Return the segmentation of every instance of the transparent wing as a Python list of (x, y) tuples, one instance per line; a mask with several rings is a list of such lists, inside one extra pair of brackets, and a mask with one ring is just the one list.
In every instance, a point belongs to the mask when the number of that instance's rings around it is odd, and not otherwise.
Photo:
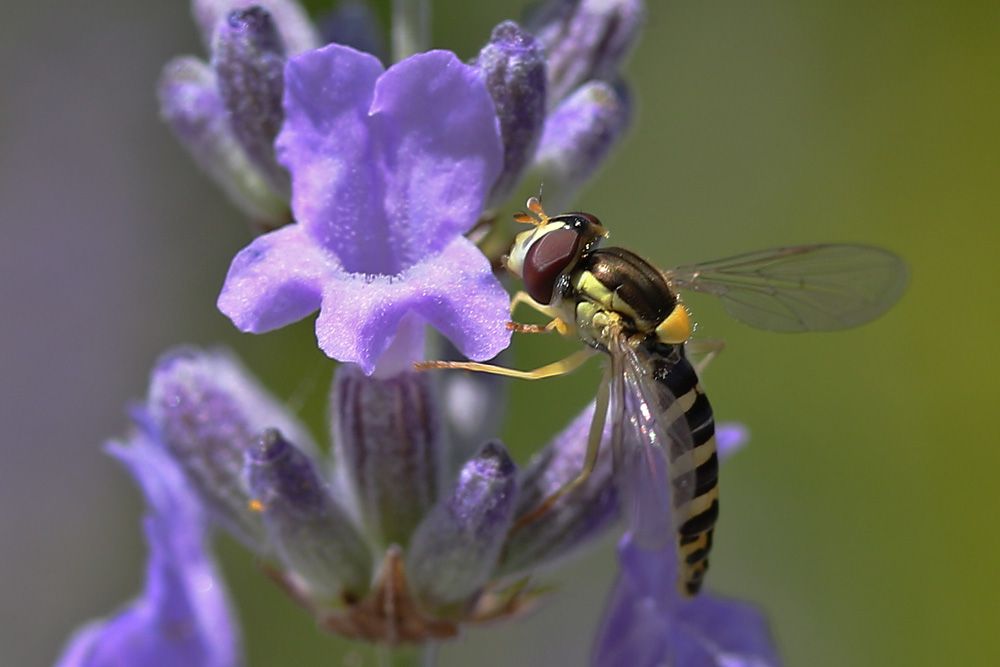
[(648, 375), (651, 368), (643, 350), (633, 348), (622, 335), (612, 336), (609, 347), (611, 359), (611, 444), (614, 457), (616, 482), (620, 506), (627, 520), (635, 542), (645, 549), (659, 549), (673, 538), (676, 528), (689, 518), (683, 514), (688, 509), (695, 490), (695, 469), (692, 451), (694, 447), (692, 436), (680, 405), (670, 391)]
[(869, 246), (828, 244), (789, 247), (765, 250), (700, 264), (679, 267), (666, 272), (666, 276), (677, 287), (713, 294), (720, 297), (727, 312), (740, 321), (763, 329), (786, 332), (839, 330), (860, 325), (878, 317), (900, 298), (908, 282), (908, 267), (900, 257), (884, 249)]

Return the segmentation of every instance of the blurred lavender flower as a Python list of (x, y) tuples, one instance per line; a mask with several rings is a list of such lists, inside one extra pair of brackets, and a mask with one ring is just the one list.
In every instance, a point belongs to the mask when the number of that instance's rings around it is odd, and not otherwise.
[[(760, 611), (746, 603), (718, 598), (706, 593), (692, 599), (679, 595), (676, 584), (677, 554), (673, 544), (652, 550), (637, 547), (628, 533), (619, 542), (618, 551), (621, 570), (607, 606), (591, 660), (594, 667), (613, 667), (619, 665), (638, 667), (779, 667), (781, 662), (774, 645), (766, 619)], [(746, 428), (739, 423), (718, 424), (716, 433), (719, 459), (724, 462), (745, 445), (749, 438)]]
[[(183, 663), (168, 662), (182, 653), (165, 654), (165, 664), (221, 665), (235, 659), (235, 632), (225, 611), (223, 587), (200, 548), (205, 519), (237, 538), (256, 554), (265, 570), (330, 633), (392, 645), (455, 637), (461, 625), (520, 614), (538, 594), (527, 584), (532, 572), (580, 548), (611, 526), (616, 516), (609, 453), (602, 454), (596, 474), (566, 502), (524, 530), (515, 529), (517, 517), (535, 508), (535, 502), (575, 477), (585, 448), (589, 416), (587, 412), (546, 448), (521, 476), (501, 443), (489, 440), (455, 470), (446, 463), (450, 458), (440, 407), (426, 375), (409, 372), (386, 379), (369, 377), (352, 363), (338, 367), (330, 400), (334, 461), (326, 460), (276, 399), (264, 392), (230, 354), (185, 348), (164, 355), (153, 374), (141, 424), (144, 430), (128, 448), (115, 448), (116, 455), (134, 459), (133, 471), (146, 488), (155, 515), (149, 599), (185, 605), (171, 613), (188, 619), (181, 649), (205, 654)], [(131, 635), (169, 627), (141, 607), (113, 623), (86, 629), (66, 656), (106, 655), (95, 651), (124, 650), (137, 642)], [(278, 424), (305, 444), (297, 446), (269, 424)], [(222, 629), (208, 638), (199, 635), (200, 627)], [(69, 662), (64, 665), (100, 665), (108, 662)], [(160, 541), (167, 539), (172, 551), (164, 555)], [(140, 647), (159, 641), (155, 632)]]
[(289, 222), (288, 200), (290, 193), (288, 175), (274, 158), (273, 142), (284, 117), (281, 107), (285, 54), (294, 54), (319, 46), (319, 37), (301, 5), (294, 0), (261, 0), (257, 2), (234, 0), (194, 0), (192, 9), (212, 58), (210, 64), (191, 55), (176, 58), (166, 65), (158, 86), (161, 115), (198, 164), (218, 183), (234, 203), (247, 214), (257, 229), (273, 228)]
[(633, 667), (778, 667), (782, 664), (771, 639), (767, 621), (761, 612), (749, 604), (721, 599), (705, 593), (693, 599), (681, 598), (676, 587), (676, 552), (672, 545), (657, 551), (637, 548), (627, 533), (618, 547), (621, 571), (608, 605), (592, 658), (593, 667), (616, 667), (623, 664)]
[(233, 667), (241, 663), (239, 633), (231, 614), (223, 582), (206, 547), (206, 522), (202, 507), (185, 480), (179, 467), (163, 449), (145, 415), (141, 412), (137, 415), (135, 431), (128, 442), (111, 444), (108, 451), (128, 466), (145, 494), (150, 513), (144, 523), (150, 554), (143, 595), (108, 620), (92, 622), (78, 631), (57, 663), (57, 667), (102, 667), (115, 665)]
[[(296, 420), (228, 354), (183, 348), (165, 355), (154, 371), (138, 434), (129, 445), (112, 451), (132, 464), (155, 514), (149, 525), (153, 551), (147, 597), (112, 622), (86, 628), (74, 640), (61, 665), (102, 665), (127, 650), (156, 650), (158, 642), (183, 640), (174, 652), (161, 651), (164, 662), (148, 664), (228, 665), (237, 659), (236, 632), (226, 610), (224, 588), (201, 547), (205, 518), (243, 542), (261, 559), (261, 567), (332, 634), (392, 645), (454, 638), (462, 626), (521, 614), (539, 594), (529, 584), (534, 575), (576, 552), (612, 526), (618, 517), (610, 451), (602, 451), (592, 477), (543, 516), (522, 526), (516, 521), (577, 475), (584, 456), (593, 407), (588, 408), (531, 461), (521, 474), (499, 442), (489, 441), (456, 469), (448, 465), (450, 454), (438, 400), (427, 375), (408, 372), (389, 378), (372, 378), (350, 363), (338, 367), (330, 400), (334, 461), (321, 455)], [(659, 649), (645, 641), (652, 635), (623, 635), (615, 629), (649, 604), (650, 587), (628, 588), (620, 582), (598, 655)], [(672, 547), (664, 554), (623, 550), (623, 563), (646, 577), (658, 576), (673, 591), (675, 572)], [(723, 455), (746, 438), (739, 427), (719, 425), (719, 439)], [(663, 609), (697, 609), (670, 592)], [(726, 636), (721, 625), (698, 629), (712, 640)], [(688, 639), (687, 612), (671, 634)], [(747, 641), (760, 636), (754, 626), (746, 626)], [(655, 622), (665, 627), (676, 620), (669, 614)], [(186, 633), (168, 631), (182, 620)], [(294, 434), (301, 448), (282, 433)]]

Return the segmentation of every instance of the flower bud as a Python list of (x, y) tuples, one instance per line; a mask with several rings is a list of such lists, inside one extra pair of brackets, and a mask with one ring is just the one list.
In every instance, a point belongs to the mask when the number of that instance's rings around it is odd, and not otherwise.
[(368, 376), (356, 364), (342, 364), (337, 369), (332, 390), (330, 411), (333, 419), (334, 456), (338, 471), (354, 493), (365, 523), (384, 547), (394, 543), (405, 547), (414, 528), (437, 499), (445, 449), (445, 433), (429, 375), (407, 371), (388, 378)]
[(476, 62), (477, 68), (484, 73), (487, 87), (495, 105), (499, 121), (504, 151), (504, 164), (503, 171), (493, 186), (487, 205), (492, 206), (502, 203), (517, 185), (535, 151), (543, 129), (546, 107), (546, 65), (542, 47), (534, 37), (515, 23), (508, 21), (495, 26), (489, 42), (480, 52)]
[(296, 0), (193, 0), (192, 5), (193, 16), (200, 30), (206, 49), (211, 49), (219, 25), (232, 11), (258, 5), (272, 16), (289, 55), (317, 48), (323, 44), (305, 8)]
[(260, 514), (251, 509), (252, 498), (243, 476), (244, 452), (257, 444), (260, 432), (269, 427), (279, 428), (309, 451), (316, 449), (306, 432), (278, 401), (264, 391), (233, 357), (223, 352), (204, 352), (191, 348), (181, 348), (162, 356), (153, 372), (147, 402), (147, 410), (152, 423), (158, 431), (165, 449), (177, 462), (213, 518), (249, 547), (262, 554), (269, 550), (267, 535)]
[[(618, 519), (617, 498), (610, 447), (605, 446), (612, 426), (605, 423), (604, 439), (595, 467), (585, 482), (554, 503), (546, 512), (516, 528), (510, 536), (498, 568), (498, 574), (509, 575), (548, 564), (571, 553), (608, 529)], [(579, 476), (583, 469), (590, 427), (594, 411), (593, 405), (584, 411), (548, 445), (534, 456), (520, 476), (520, 490), (516, 512), (519, 518), (535, 510), (551, 496)]]
[(623, 86), (614, 87), (600, 81), (592, 81), (578, 89), (549, 115), (533, 167), (533, 174), (539, 182), (544, 183), (546, 209), (563, 211), (625, 133), (631, 119), (631, 105)]
[(423, 606), (438, 615), (448, 615), (450, 606), (453, 613), (465, 612), (467, 602), (487, 581), (495, 566), (513, 519), (517, 489), (517, 468), (499, 441), (492, 441), (483, 445), (479, 452), (461, 470), (452, 492), (431, 510), (415, 531), (405, 557), (406, 569), (412, 590)]
[(234, 133), (229, 120), (229, 114), (219, 94), (216, 76), (207, 64), (193, 57), (180, 57), (168, 62), (157, 85), (161, 117), (171, 128), (177, 138), (194, 158), (196, 162), (227, 194), (233, 203), (259, 223), (266, 225), (280, 225), (289, 221), (288, 201), (276, 193), (261, 171), (251, 160)]
[(621, 66), (632, 47), (637, 41), (645, 16), (644, 3), (640, 0), (555, 0), (547, 5), (532, 18), (527, 27), (545, 47), (548, 57), (549, 105), (551, 109), (584, 83), (594, 79), (611, 82), (618, 78)]
[(331, 496), (327, 485), (317, 472), (311, 459), (283, 438), (276, 429), (268, 429), (262, 434), (258, 443), (245, 452), (247, 485), (254, 499), (254, 507), (262, 516), (268, 532), (284, 565), (296, 575), (313, 595), (329, 600), (339, 595), (346, 600), (360, 599), (367, 591), (371, 580), (373, 558), (360, 535), (344, 511)]
[(250, 159), (268, 181), (274, 191), (287, 199), (290, 195), (290, 179), (287, 171), (276, 162), (274, 142), (283, 121), (282, 99), (284, 82), (285, 49), (271, 15), (259, 6), (230, 12), (226, 20), (220, 22), (212, 48), (212, 65), (216, 74), (220, 96), (228, 112), (231, 128)]

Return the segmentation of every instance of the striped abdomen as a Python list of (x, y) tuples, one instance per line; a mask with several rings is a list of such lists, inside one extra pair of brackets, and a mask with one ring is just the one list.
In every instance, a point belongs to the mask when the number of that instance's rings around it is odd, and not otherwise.
[[(694, 447), (692, 451), (693, 456), (678, 460), (694, 461), (694, 491), (691, 499), (683, 498), (683, 505), (674, 508), (681, 520), (678, 530), (678, 555), (681, 565), (681, 592), (689, 596), (695, 595), (701, 587), (708, 565), (708, 555), (712, 545), (713, 530), (718, 516), (718, 463), (713, 412), (693, 367), (686, 357), (682, 344), (670, 346), (654, 343), (647, 348), (651, 353), (654, 379), (666, 387), (676, 399), (691, 433)], [(674, 470), (674, 478), (690, 474), (690, 470)]]

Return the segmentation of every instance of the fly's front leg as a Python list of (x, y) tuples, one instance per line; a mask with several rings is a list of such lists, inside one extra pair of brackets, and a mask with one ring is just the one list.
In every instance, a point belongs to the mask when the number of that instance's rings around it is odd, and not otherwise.
[[(521, 333), (546, 333), (554, 331), (565, 337), (569, 337), (572, 331), (571, 327), (562, 319), (560, 311), (550, 306), (540, 304), (533, 299), (525, 291), (518, 291), (511, 300), (510, 311), (512, 321), (507, 324), (508, 328)], [(513, 321), (513, 316), (516, 306), (522, 303), (526, 304), (538, 312), (550, 318), (550, 322), (546, 326), (524, 324)]]

